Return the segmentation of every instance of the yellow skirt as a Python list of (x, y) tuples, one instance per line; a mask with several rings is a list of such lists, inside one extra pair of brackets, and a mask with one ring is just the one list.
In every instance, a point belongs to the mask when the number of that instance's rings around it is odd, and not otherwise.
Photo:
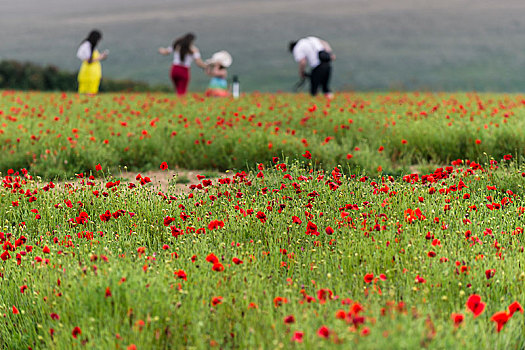
[[(88, 61), (83, 61), (79, 71), (77, 79), (79, 84), (78, 91), (80, 93), (85, 93), (94, 94), (98, 93), (100, 83), (102, 75), (101, 66), (100, 61), (93, 61), (92, 63), (88, 63)], [(99, 55), (98, 51), (95, 50), (93, 53), (93, 58), (96, 59)]]

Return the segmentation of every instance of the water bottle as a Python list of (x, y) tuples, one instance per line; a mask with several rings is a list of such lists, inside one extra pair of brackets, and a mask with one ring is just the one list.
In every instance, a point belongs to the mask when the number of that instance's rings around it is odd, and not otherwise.
[(233, 77), (232, 86), (232, 94), (234, 98), (239, 98), (240, 92), (240, 86), (238, 78), (235, 74)]

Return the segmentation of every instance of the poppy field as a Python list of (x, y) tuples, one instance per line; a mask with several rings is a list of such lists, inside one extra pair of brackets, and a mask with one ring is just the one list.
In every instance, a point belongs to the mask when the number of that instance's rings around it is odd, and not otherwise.
[[(524, 202), (525, 169), (521, 162), (524, 150), (521, 139), (525, 99), (518, 95), (340, 94), (331, 102), (302, 95), (252, 94), (237, 100), (204, 100), (199, 94), (182, 101), (162, 95), (102, 95), (90, 99), (73, 94), (4, 92), (0, 101), (2, 186), (0, 192), (0, 348), (198, 349), (345, 348), (501, 348), (520, 349), (525, 346), (524, 297), (525, 281)], [(167, 171), (176, 167), (225, 170), (225, 175), (214, 179), (201, 174), (187, 192), (157, 187), (141, 171), (151, 169)], [(118, 176), (118, 166), (136, 170), (135, 181), (122, 181)]]
[(382, 173), (400, 175), (410, 172), (412, 165), (423, 165), (428, 172), (436, 165), (445, 165), (456, 159), (487, 161), (489, 156), (499, 159), (508, 154), (520, 157), (525, 154), (525, 141), (523, 137), (525, 97), (520, 95), (391, 93), (383, 94), (339, 94), (334, 100), (312, 99), (304, 95), (278, 94), (249, 94), (238, 100), (207, 99), (200, 95), (193, 95), (184, 100), (175, 99), (172, 95), (152, 94), (108, 94), (90, 97), (75, 94), (2, 91), (0, 97), (0, 171), (23, 168), (46, 178), (73, 176), (77, 173), (94, 171), (99, 163), (117, 173), (119, 165), (140, 171), (157, 168), (161, 162), (188, 169), (247, 169), (257, 163), (269, 162), (274, 157), (297, 159), (308, 150), (316, 163), (326, 169), (340, 165), (375, 175)]

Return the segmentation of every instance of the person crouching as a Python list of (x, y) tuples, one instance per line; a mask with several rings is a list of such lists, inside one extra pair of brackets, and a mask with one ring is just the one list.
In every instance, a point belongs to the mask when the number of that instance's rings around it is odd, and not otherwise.
[(211, 58), (205, 61), (207, 65), (206, 72), (211, 78), (207, 89), (205, 95), (209, 97), (226, 97), (231, 95), (228, 89), (227, 76), (227, 68), (231, 66), (232, 62), (232, 56), (225, 50), (214, 53)]

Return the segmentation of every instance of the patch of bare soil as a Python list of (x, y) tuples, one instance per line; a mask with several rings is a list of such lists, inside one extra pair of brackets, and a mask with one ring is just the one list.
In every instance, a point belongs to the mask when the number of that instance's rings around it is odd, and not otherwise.
[(170, 170), (164, 171), (160, 170), (141, 172), (122, 172), (118, 175), (114, 175), (114, 178), (138, 184), (140, 182), (136, 178), (139, 173), (143, 178), (148, 177), (151, 179), (151, 183), (147, 186), (150, 187), (160, 189), (164, 192), (168, 191), (178, 193), (187, 193), (191, 191), (189, 186), (198, 184), (202, 182), (197, 177), (197, 175), (206, 176), (207, 179), (212, 179), (225, 177), (228, 174), (216, 172), (194, 170), (179, 169), (175, 170)]

